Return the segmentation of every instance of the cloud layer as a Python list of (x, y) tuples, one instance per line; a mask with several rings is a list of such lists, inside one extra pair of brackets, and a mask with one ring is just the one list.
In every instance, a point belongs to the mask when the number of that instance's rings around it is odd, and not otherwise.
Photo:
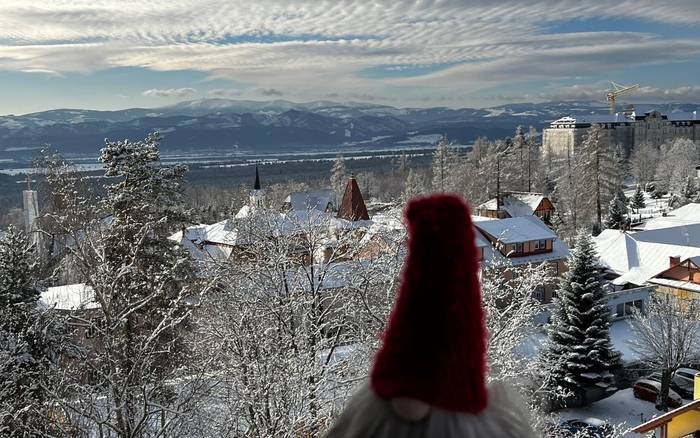
[(151, 89), (145, 90), (142, 94), (145, 96), (172, 97), (184, 97), (191, 96), (195, 94), (196, 90), (192, 88), (184, 87), (186, 88), (168, 89)]
[[(436, 101), (458, 97), (504, 82), (566, 80), (631, 66), (681, 62), (700, 58), (699, 38), (665, 37), (654, 34), (654, 22), (692, 28), (700, 22), (700, 6), (696, 0), (677, 0), (671, 4), (654, 0), (546, 0), (482, 0), (362, 1), (340, 0), (258, 0), (249, 2), (166, 0), (144, 2), (132, 0), (56, 1), (48, 8), (45, 2), (34, 0), (4, 0), (0, 5), (0, 70), (59, 74), (94, 71), (118, 67), (137, 67), (160, 71), (191, 70), (206, 72), (211, 78), (232, 80), (245, 85), (252, 95), (319, 98), (330, 93), (347, 98), (353, 95), (371, 95), (387, 101), (399, 97), (406, 102), (421, 102), (432, 96)], [(614, 19), (624, 17), (647, 23), (635, 32), (621, 31), (553, 32), (552, 26), (570, 20), (588, 21)], [(143, 95), (184, 97), (194, 94), (194, 88), (148, 89)], [(240, 92), (223, 88), (209, 91), (213, 96), (233, 96)], [(649, 96), (664, 95), (649, 91)]]

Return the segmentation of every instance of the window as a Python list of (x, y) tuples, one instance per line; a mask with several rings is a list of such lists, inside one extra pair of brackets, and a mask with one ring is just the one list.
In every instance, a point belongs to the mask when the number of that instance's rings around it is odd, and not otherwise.
[(534, 299), (541, 303), (544, 303), (545, 299), (544, 287), (542, 286), (538, 286), (533, 295)]
[(534, 245), (534, 249), (537, 250), (545, 250), (546, 248), (546, 240), (538, 240), (540, 241), (535, 241)]
[(517, 253), (522, 253), (524, 252), (523, 243), (516, 243), (515, 245), (514, 252)]

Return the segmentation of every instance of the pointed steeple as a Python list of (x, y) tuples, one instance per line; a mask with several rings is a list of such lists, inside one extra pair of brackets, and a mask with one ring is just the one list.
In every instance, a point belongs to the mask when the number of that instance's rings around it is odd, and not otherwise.
[(347, 183), (338, 212), (337, 217), (343, 219), (350, 221), (369, 220), (369, 215), (362, 195), (353, 173)]
[(250, 208), (258, 208), (263, 207), (266, 203), (265, 191), (261, 187), (259, 169), (256, 164), (255, 171), (255, 179), (254, 188), (250, 192), (249, 199), (250, 197)]
[(254, 190), (261, 190), (261, 186), (259, 174), (259, 170), (257, 165), (256, 164), (255, 171), (255, 177)]

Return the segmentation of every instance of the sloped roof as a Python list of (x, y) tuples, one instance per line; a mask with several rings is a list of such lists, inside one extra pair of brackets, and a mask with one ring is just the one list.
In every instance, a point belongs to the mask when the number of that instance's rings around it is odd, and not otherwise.
[(290, 207), (294, 211), (304, 211), (312, 209), (323, 211), (325, 211), (329, 203), (333, 204), (333, 191), (329, 189), (323, 189), (314, 191), (294, 192), (290, 193), (285, 199), (284, 203)]
[(369, 220), (369, 215), (362, 195), (356, 180), (353, 176), (351, 176), (346, 186), (345, 191), (336, 217), (350, 221)]
[(557, 237), (555, 233), (545, 225), (536, 216), (523, 216), (487, 221), (476, 221), (474, 224), (479, 230), (489, 235), (503, 243), (515, 243), (546, 239), (554, 239)]
[(41, 293), (40, 302), (43, 305), (50, 308), (55, 308), (59, 310), (70, 310), (93, 309), (100, 308), (100, 304), (95, 301), (95, 297), (93, 289), (89, 286), (83, 283), (51, 287)]
[[(511, 217), (518, 217), (532, 215), (539, 206), (545, 197), (541, 194), (535, 193), (508, 193), (503, 196), (501, 208)], [(496, 198), (494, 198), (482, 204), (477, 208), (482, 209), (495, 211), (497, 207)]]
[(700, 255), (700, 223), (691, 225), (674, 227), (630, 233), (626, 233), (616, 230), (607, 230), (598, 236), (594, 240), (601, 265), (620, 275), (613, 283), (617, 284), (632, 283), (638, 285), (642, 285), (655, 275), (669, 268), (669, 257), (678, 255), (682, 260)]
[(530, 216), (516, 219), (529, 222), (530, 226), (541, 228), (543, 233), (550, 233), (553, 237), (553, 244), (551, 252), (545, 252), (528, 256), (509, 258), (501, 254), (481, 233), (481, 229), (484, 224), (496, 223), (504, 221), (510, 221), (514, 218), (502, 219), (487, 218), (479, 216), (472, 216), (472, 220), (476, 229), (476, 239), (477, 247), (484, 248), (484, 254), (483, 263), (487, 266), (504, 266), (511, 265), (515, 266), (541, 262), (567, 259), (571, 253), (568, 245), (557, 237), (551, 231), (540, 219), (534, 216)]
[(656, 217), (648, 220), (643, 227), (644, 230), (649, 230), (674, 227), (677, 226), (695, 224), (700, 223), (700, 203), (689, 203), (677, 209), (669, 211), (666, 216)]

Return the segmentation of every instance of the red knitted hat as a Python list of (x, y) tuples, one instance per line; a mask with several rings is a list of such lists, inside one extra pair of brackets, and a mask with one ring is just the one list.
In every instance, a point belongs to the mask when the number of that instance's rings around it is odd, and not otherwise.
[(402, 397), (413, 398), (442, 409), (476, 414), (487, 406), (487, 391), (485, 385), (486, 330), (481, 300), (474, 232), (468, 207), (459, 197), (451, 195), (438, 195), (411, 201), (405, 212), (409, 234), (409, 249), (400, 291), (385, 333), (383, 346), (377, 354), (371, 376), (371, 385), (377, 396), (383, 399)]

